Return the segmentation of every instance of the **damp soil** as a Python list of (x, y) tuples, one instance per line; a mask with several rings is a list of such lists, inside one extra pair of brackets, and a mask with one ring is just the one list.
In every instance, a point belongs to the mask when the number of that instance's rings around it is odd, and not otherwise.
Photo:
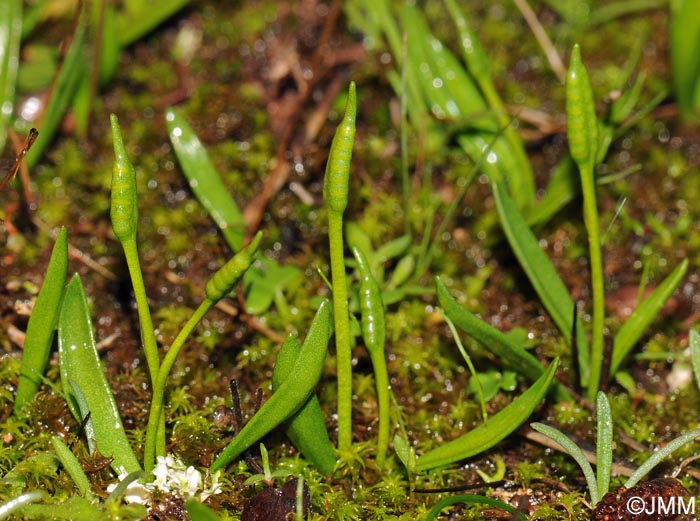
[[(124, 422), (141, 454), (150, 392), (127, 268), (109, 221), (109, 189), (112, 155), (107, 114), (118, 114), (128, 151), (139, 172), (139, 253), (160, 347), (167, 346), (202, 297), (205, 282), (231, 252), (190, 191), (169, 144), (164, 124), (164, 108), (177, 104), (200, 137), (234, 199), (264, 236), (264, 256), (300, 268), (304, 279), (285, 295), (288, 313), (273, 306), (261, 316), (248, 315), (241, 299), (229, 299), (227, 310), (213, 309), (182, 353), (170, 381), (169, 450), (188, 463), (204, 469), (231, 437), (229, 380), (237, 380), (245, 420), (254, 413), (257, 390), (268, 396), (275, 353), (286, 334), (304, 331), (311, 317), (313, 297), (329, 293), (315, 267), (328, 272), (327, 230), (321, 190), (329, 144), (342, 106), (337, 100), (350, 79), (358, 82), (358, 128), (347, 220), (359, 222), (376, 247), (404, 232), (404, 219), (411, 216), (421, 234), (431, 205), (437, 205), (432, 228), (437, 228), (457, 190), (455, 182), (470, 166), (454, 143), (426, 158), (421, 132), (409, 130), (409, 171), (431, 200), (411, 215), (401, 203), (398, 101), (386, 79), (391, 59), (382, 51), (364, 50), (361, 29), (349, 27), (339, 3), (308, 2), (195, 2), (122, 53), (117, 77), (101, 92), (85, 138), (72, 133), (70, 116), (44, 159), (31, 173), (33, 201), (25, 212), (19, 191), (6, 189), (0, 195), (8, 223), (0, 229), (2, 243), (0, 299), (0, 421), (4, 422), (2, 472), (40, 449), (54, 432), (80, 443), (79, 428), (59, 394), (55, 356), (47, 374), (49, 381), (32, 404), (26, 430), (11, 435), (8, 424), (26, 322), (48, 262), (52, 230), (66, 225), (72, 248), (70, 270), (79, 273), (89, 296), (95, 335)], [(695, 126), (681, 123), (670, 97), (614, 143), (599, 176), (634, 170), (600, 187), (598, 197), (605, 237), (604, 256), (609, 331), (615, 331), (637, 302), (641, 281), (653, 288), (683, 259), (691, 260), (687, 277), (637, 347), (627, 366), (635, 388), (609, 387), (616, 430), (616, 460), (638, 465), (655, 447), (696, 426), (700, 394), (692, 382), (678, 388), (669, 377), (687, 364), (687, 333), (700, 317), (700, 206), (700, 134)], [(414, 519), (441, 499), (464, 488), (504, 499), (535, 519), (590, 519), (583, 476), (569, 458), (529, 440), (524, 426), (493, 449), (461, 464), (422, 475), (409, 475), (394, 457), (388, 473), (378, 470), (372, 459), (377, 407), (369, 357), (360, 344), (355, 349), (354, 437), (357, 452), (332, 480), (308, 471), (311, 513), (319, 519)], [(488, 185), (481, 177), (473, 183), (439, 243), (438, 255), (418, 284), (432, 290), (434, 275), (446, 276), (467, 307), (504, 332), (522, 328), (540, 360), (563, 356), (559, 380), (576, 390), (573, 360), (500, 233)], [(408, 438), (419, 453), (454, 438), (481, 423), (478, 402), (466, 392), (470, 378), (432, 294), (406, 298), (388, 308), (388, 362), (392, 388)], [(563, 88), (552, 74), (522, 18), (510, 3), (475, 2), (469, 12), (479, 20), (479, 37), (492, 58), (497, 88), (515, 117), (529, 108), (535, 116), (519, 126), (541, 190), (555, 165), (566, 153)], [(580, 37), (598, 100), (615, 95), (611, 86), (638, 34), (646, 34), (638, 67), (649, 75), (648, 88), (669, 82), (666, 13), (660, 9), (616, 19), (582, 34), (572, 34), (554, 10), (542, 6), (537, 13), (561, 50)], [(535, 232), (588, 321), (590, 289), (580, 200), (574, 200)], [(284, 483), (274, 492), (242, 484), (252, 471), (242, 463), (231, 467), (222, 492), (207, 503), (230, 519), (255, 519), (252, 508), (278, 512)], [(545, 403), (532, 418), (575, 434), (581, 445), (593, 447), (596, 429), (589, 405)], [(295, 450), (279, 430), (264, 439), (275, 468), (300, 469)], [(333, 352), (318, 390), (331, 436), (335, 442)], [(186, 519), (181, 501), (166, 496), (152, 508), (151, 519)], [(94, 489), (103, 496), (111, 478), (99, 458), (84, 451)], [(449, 519), (509, 519), (499, 510), (455, 506)], [(474, 342), (464, 339), (478, 370), (502, 369), (500, 363)], [(486, 405), (492, 414), (508, 404), (526, 384), (519, 382), (517, 391), (501, 391)], [(193, 54), (185, 59), (174, 50), (185, 32), (198, 38)], [(691, 462), (679, 475), (694, 496), (700, 469)], [(695, 450), (690, 446), (652, 473), (663, 477)], [(443, 38), (453, 38), (441, 13), (425, 8)], [(492, 475), (501, 460), (507, 469), (497, 484), (487, 486), (479, 472)], [(58, 28), (45, 34), (48, 43), (60, 36)]]

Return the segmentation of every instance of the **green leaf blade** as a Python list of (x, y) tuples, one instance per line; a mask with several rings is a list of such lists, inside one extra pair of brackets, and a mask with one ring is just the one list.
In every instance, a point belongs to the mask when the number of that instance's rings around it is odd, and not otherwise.
[(166, 125), (169, 137), (179, 162), (193, 192), (219, 228), (228, 244), (234, 252), (239, 251), (243, 245), (247, 228), (243, 215), (228, 191), (196, 134), (179, 111), (173, 107), (166, 110)]
[(87, 26), (84, 15), (82, 15), (75, 30), (70, 47), (63, 61), (52, 91), (51, 97), (45, 110), (41, 122), (38, 127), (40, 133), (32, 147), (26, 154), (25, 161), (29, 168), (35, 166), (54, 137), (65, 114), (73, 100), (84, 76), (88, 61), (84, 55)]
[(614, 376), (622, 362), (643, 334), (647, 326), (651, 323), (668, 299), (680, 284), (687, 271), (689, 264), (686, 258), (680, 265), (676, 267), (656, 289), (639, 305), (614, 337), (610, 369), (610, 377)]
[(63, 387), (68, 396), (72, 394), (70, 381), (78, 382), (88, 404), (90, 412), (90, 418), (99, 450), (105, 456), (114, 458), (112, 468), (117, 472), (125, 471), (130, 473), (141, 469), (126, 436), (113, 395), (105, 377), (95, 344), (86, 297), (79, 278), (76, 274), (66, 288), (58, 325), (59, 355)]
[(591, 466), (581, 448), (579, 447), (569, 438), (562, 432), (552, 427), (537, 422), (530, 425), (536, 431), (537, 431), (558, 443), (578, 464), (582, 470), (588, 485), (592, 505), (597, 504), (599, 499), (596, 477)]
[(27, 327), (23, 355), (23, 363), (14, 404), (14, 410), (15, 414), (28, 402), (32, 399), (39, 387), (41, 379), (47, 364), (64, 294), (68, 264), (68, 252), (67, 233), (65, 228), (61, 228), (54, 245), (44, 281), (38, 296)]
[[(550, 260), (540, 247), (537, 239), (506, 192), (503, 183), (492, 183), (492, 189), (501, 225), (508, 241), (521, 266), (546, 309), (565, 338), (569, 339), (573, 329), (573, 313), (575, 304), (562, 280)], [(581, 320), (577, 318), (576, 338), (581, 382), (587, 381), (589, 365), (588, 343)]]
[(502, 440), (521, 425), (531, 414), (545, 396), (549, 387), (553, 380), (558, 364), (558, 359), (555, 359), (535, 383), (519, 397), (484, 423), (468, 433), (429, 452), (418, 458), (416, 465), (416, 470), (423, 471), (451, 464), (482, 452), (492, 447)]
[(596, 400), (597, 429), (596, 440), (597, 489), (599, 497), (603, 497), (608, 492), (612, 466), (613, 452), (613, 424), (610, 406), (608, 399), (605, 393), (599, 391)]
[(19, 66), (19, 58), (22, 27), (22, 0), (3, 0), (0, 4), (0, 153), (4, 149), (7, 133), (7, 129), (13, 110), (17, 77)]
[[(312, 394), (303, 406), (287, 421), (286, 430), (287, 436), (308, 461), (312, 463), (321, 473), (328, 475), (333, 469), (336, 463), (336, 456), (326, 428), (324, 416), (316, 394)], [(272, 378), (273, 392), (277, 392), (283, 382), (293, 376), (294, 365), (298, 357), (301, 347), (296, 337), (289, 336), (282, 346), (276, 360)]]
[(333, 315), (330, 302), (325, 299), (319, 308), (291, 372), (296, 378), (287, 378), (276, 391), (213, 462), (210, 468), (212, 472), (223, 469), (235, 458), (265, 435), (299, 410), (308, 399), (320, 378), (332, 329), (332, 319)]
[[(535, 357), (513, 342), (504, 334), (478, 318), (458, 304), (452, 297), (442, 281), (438, 277), (436, 280), (438, 297), (440, 305), (455, 325), (474, 338), (500, 359), (506, 367), (520, 374), (530, 381), (534, 381), (541, 377), (545, 370), (541, 363)], [(564, 400), (570, 400), (571, 398), (564, 388), (557, 384), (555, 391), (557, 399)]]

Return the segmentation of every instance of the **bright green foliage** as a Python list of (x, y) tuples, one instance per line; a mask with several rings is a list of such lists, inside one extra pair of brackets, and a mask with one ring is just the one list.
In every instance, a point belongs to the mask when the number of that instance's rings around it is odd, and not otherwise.
[(622, 326), (614, 337), (613, 348), (610, 367), (610, 375), (614, 376), (624, 359), (644, 333), (647, 327), (658, 315), (663, 306), (680, 284), (686, 273), (689, 264), (686, 258), (680, 265), (676, 267), (652, 293), (638, 305), (632, 314)]
[[(594, 472), (582, 449), (578, 446), (565, 434), (557, 429), (538, 422), (531, 424), (532, 428), (558, 443), (580, 466), (586, 480), (592, 505), (595, 506), (608, 490), (611, 475), (613, 455), (612, 451), (613, 447), (612, 443), (613, 423), (610, 407), (607, 397), (604, 393), (599, 392), (596, 401), (596, 412), (598, 419), (596, 446), (597, 470), (597, 477)], [(666, 457), (682, 446), (700, 437), (700, 429), (695, 429), (681, 435), (657, 450), (632, 474), (624, 484), (627, 489), (634, 486)]]
[(332, 312), (330, 303), (325, 299), (317, 312), (291, 372), (294, 377), (285, 379), (277, 390), (229, 444), (211, 465), (211, 472), (225, 468), (230, 462), (274, 428), (289, 418), (304, 405), (312, 393), (321, 376), (328, 343), (331, 335)]
[(140, 321), (142, 342), (152, 384), (154, 384), (160, 362), (153, 325), (141, 269), (137, 247), (137, 235), (138, 213), (136, 174), (135, 169), (127, 155), (117, 117), (113, 113), (110, 118), (115, 158), (112, 171), (110, 215), (114, 232), (123, 248), (132, 283)]
[(92, 498), (93, 496), (89, 480), (82, 468), (79, 461), (71, 451), (58, 436), (53, 436), (51, 440), (57, 455), (62, 465), (72, 478), (81, 494), (85, 497)]
[[(540, 247), (537, 239), (506, 192), (502, 183), (492, 183), (492, 189), (501, 225), (511, 247), (528, 278), (543, 304), (564, 337), (569, 340), (573, 330), (575, 304), (562, 280), (559, 276), (550, 260)], [(588, 343), (582, 323), (577, 314), (576, 340), (578, 351), (578, 361), (580, 369), (580, 381), (583, 386), (588, 382), (590, 364)]]
[(85, 45), (87, 29), (86, 16), (81, 16), (71, 40), (70, 47), (66, 54), (54, 85), (51, 97), (45, 110), (39, 127), (40, 135), (26, 156), (25, 161), (30, 168), (36, 165), (51, 142), (59, 128), (60, 124), (74, 97), (85, 74), (86, 68)]
[[(332, 471), (336, 461), (333, 446), (329, 438), (325, 423), (325, 418), (315, 392), (298, 411), (287, 421), (286, 428), (287, 435), (295, 446), (320, 472), (327, 475)], [(289, 336), (284, 342), (276, 359), (272, 380), (273, 392), (276, 392), (287, 378), (297, 378), (292, 371), (299, 354), (301, 347), (296, 337)]]
[(350, 165), (355, 133), (356, 101), (355, 84), (351, 83), (344, 117), (337, 129), (332, 143), (324, 179), (324, 201), (327, 207), (332, 281), (334, 289), (333, 294), (333, 301), (335, 325), (335, 338), (337, 357), (338, 448), (343, 449), (349, 447), (352, 441), (352, 359), (350, 337), (348, 300), (344, 256), (343, 225), (343, 215), (348, 201)]
[(352, 251), (357, 262), (360, 279), (359, 296), (361, 315), (361, 326), (363, 339), (370, 356), (374, 371), (378, 399), (379, 415), (377, 462), (381, 467), (384, 463), (389, 442), (389, 412), (390, 382), (386, 362), (385, 348), (386, 332), (385, 312), (380, 289), (361, 250), (353, 246)]
[(488, 450), (515, 430), (527, 419), (544, 397), (553, 379), (559, 361), (555, 359), (541, 377), (526, 391), (511, 403), (488, 420), (468, 433), (450, 442), (444, 444), (432, 450), (418, 458), (416, 465), (417, 471), (423, 471), (453, 463)]
[(612, 466), (613, 455), (612, 451), (613, 443), (613, 424), (611, 411), (609, 402), (606, 394), (599, 391), (596, 398), (596, 411), (597, 421), (596, 444), (596, 478), (598, 495), (601, 499), (608, 492)]
[(464, 503), (484, 504), (494, 508), (500, 509), (513, 515), (510, 517), (519, 521), (526, 521), (525, 515), (520, 512), (515, 508), (499, 500), (480, 495), (464, 494), (445, 498), (437, 503), (425, 519), (427, 521), (432, 521), (436, 519), (443, 509), (455, 504)]
[(22, 369), (15, 398), (14, 409), (15, 415), (33, 397), (38, 388), (48, 361), (61, 306), (66, 280), (68, 261), (68, 246), (66, 229), (62, 228), (57, 236), (44, 280), (27, 327), (22, 364)]
[[(451, 296), (441, 280), (437, 277), (436, 281), (438, 298), (441, 306), (454, 324), (478, 341), (502, 360), (505, 366), (519, 373), (529, 380), (534, 381), (539, 378), (546, 371), (541, 363), (531, 354), (515, 343), (507, 336), (491, 326), (460, 306)], [(569, 399), (568, 392), (556, 383), (553, 389), (559, 399)]]
[(15, 91), (19, 62), (20, 43), (22, 28), (22, 0), (4, 0), (0, 5), (0, 108), (0, 153), (4, 149), (7, 133), (7, 128), (15, 100)]
[(169, 137), (183, 172), (188, 180), (190, 187), (202, 205), (209, 213), (221, 231), (230, 247), (235, 251), (239, 251), (243, 244), (247, 227), (240, 210), (229, 193), (196, 134), (177, 108), (168, 108), (165, 119)]
[(677, 102), (683, 117), (688, 118), (693, 114), (697, 117), (700, 111), (700, 59), (700, 17), (698, 17), (698, 3), (694, 0), (670, 0), (670, 39), (671, 61), (673, 76), (673, 87)]
[(579, 168), (583, 198), (583, 206), (584, 220), (588, 235), (593, 307), (592, 314), (593, 318), (591, 338), (590, 371), (587, 395), (590, 400), (595, 399), (600, 383), (603, 355), (604, 313), (604, 292), (601, 243), (594, 174), (594, 168), (596, 164), (598, 144), (597, 122), (592, 90), (586, 69), (582, 62), (579, 45), (575, 45), (571, 55), (571, 61), (567, 75), (566, 94), (567, 131), (570, 153)]
[(162, 427), (164, 423), (164, 396), (168, 377), (180, 352), (184, 347), (187, 340), (199, 323), (217, 302), (228, 294), (239, 281), (253, 262), (262, 237), (262, 232), (258, 232), (249, 245), (240, 251), (214, 274), (205, 287), (205, 292), (207, 296), (187, 322), (169, 348), (158, 370), (154, 385), (153, 397), (149, 416), (144, 453), (144, 466), (147, 471), (151, 471), (157, 455), (165, 455), (165, 433)]
[[(88, 306), (80, 279), (75, 275), (66, 289), (58, 325), (59, 353), (62, 383), (71, 409), (79, 422), (90, 414), (88, 422), (92, 427), (97, 447), (104, 456), (113, 457), (112, 467), (117, 472), (133, 472), (141, 469), (129, 444), (110, 388), (104, 375), (95, 344)], [(84, 396), (87, 410), (78, 407)], [(82, 397), (76, 394), (76, 387), (82, 393)]]
[(113, 113), (110, 119), (112, 131), (115, 158), (113, 168), (111, 188), (111, 196), (110, 215), (115, 236), (122, 242), (136, 240), (138, 218), (136, 172), (127, 155), (117, 118)]

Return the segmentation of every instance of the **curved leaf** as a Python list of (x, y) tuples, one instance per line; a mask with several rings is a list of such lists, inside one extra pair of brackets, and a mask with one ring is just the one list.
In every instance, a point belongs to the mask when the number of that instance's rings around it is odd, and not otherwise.
[[(128, 441), (110, 388), (105, 377), (95, 344), (88, 306), (80, 279), (76, 274), (67, 286), (59, 320), (58, 329), (59, 356), (62, 384), (69, 401), (76, 399), (70, 381), (78, 383), (89, 408), (90, 418), (99, 450), (102, 455), (113, 458), (112, 467), (118, 474), (124, 471), (130, 473), (141, 469)], [(84, 416), (77, 419), (82, 422)]]
[(521, 425), (530, 415), (545, 396), (554, 376), (559, 360), (555, 359), (541, 377), (526, 391), (510, 404), (493, 416), (489, 420), (468, 433), (429, 452), (418, 458), (416, 465), (417, 471), (423, 471), (450, 464), (480, 453), (492, 447), (502, 440)]

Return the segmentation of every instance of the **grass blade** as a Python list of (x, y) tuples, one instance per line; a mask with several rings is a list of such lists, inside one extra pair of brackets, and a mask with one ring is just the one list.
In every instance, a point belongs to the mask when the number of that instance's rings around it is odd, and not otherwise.
[(135, 12), (130, 12), (125, 14), (117, 19), (117, 32), (121, 46), (125, 47), (138, 40), (154, 29), (189, 3), (189, 0), (161, 0), (156, 2), (151, 1), (143, 3), (143, 8)]
[[(502, 228), (515, 255), (543, 304), (564, 337), (568, 340), (573, 329), (573, 311), (575, 304), (567, 289), (550, 260), (540, 247), (538, 241), (509, 197), (502, 183), (493, 183), (492, 188), (495, 202)], [(589, 358), (588, 343), (581, 320), (577, 319), (576, 337), (581, 384), (587, 381), (590, 363)]]
[(657, 315), (665, 303), (679, 285), (688, 270), (688, 261), (686, 258), (680, 265), (676, 267), (656, 289), (639, 305), (614, 337), (610, 371), (611, 378), (619, 368), (621, 363), (642, 335), (646, 328)]
[(429, 452), (418, 458), (416, 465), (417, 471), (424, 471), (454, 463), (487, 450), (495, 445), (521, 425), (530, 415), (544, 397), (553, 379), (559, 360), (555, 359), (541, 377), (526, 391), (511, 403), (488, 420), (468, 433)]
[(14, 107), (17, 75), (19, 64), (19, 56), (22, 26), (22, 0), (3, 0), (0, 4), (0, 153), (4, 149), (7, 133), (7, 127)]
[(700, 19), (697, 15), (697, 2), (693, 0), (671, 0), (670, 5), (670, 37), (671, 63), (673, 74), (673, 88), (679, 107), (684, 118), (688, 117), (692, 111), (700, 109), (700, 86), (700, 63), (697, 58), (700, 53)]
[(65, 287), (68, 264), (68, 246), (66, 229), (62, 228), (57, 236), (49, 262), (46, 275), (27, 326), (22, 365), (14, 406), (15, 415), (34, 396), (38, 388), (48, 360), (58, 319)]
[(582, 470), (588, 486), (591, 499), (591, 504), (594, 505), (598, 503), (599, 497), (597, 483), (595, 475), (591, 466), (582, 450), (567, 436), (559, 430), (541, 423), (536, 422), (531, 424), (532, 428), (548, 437), (560, 445), (578, 464)]
[(179, 162), (193, 192), (218, 226), (232, 250), (236, 252), (240, 250), (244, 242), (247, 226), (240, 210), (226, 188), (203, 146), (195, 133), (178, 110), (170, 107), (166, 112), (166, 124), (170, 140)]
[(599, 391), (596, 400), (597, 429), (596, 440), (596, 455), (597, 489), (600, 498), (608, 492), (612, 465), (612, 457), (613, 425), (610, 406), (609, 402), (605, 393)]
[(62, 381), (64, 390), (70, 398), (73, 393), (70, 384), (71, 380), (79, 383), (90, 410), (90, 416), (99, 450), (102, 455), (113, 458), (112, 467), (118, 473), (126, 471), (130, 473), (141, 469), (128, 441), (111, 390), (103, 372), (96, 348), (85, 294), (79, 278), (76, 274), (66, 288), (58, 326), (59, 354)]
[[(501, 360), (506, 367), (520, 374), (530, 381), (535, 381), (543, 374), (545, 370), (541, 363), (535, 357), (513, 342), (504, 334), (491, 326), (460, 306), (451, 296), (441, 280), (437, 277), (436, 281), (438, 298), (441, 306), (452, 322), (465, 332), (470, 335)], [(558, 400), (570, 400), (571, 398), (563, 388), (557, 384), (555, 393)]]
[(84, 54), (85, 40), (87, 30), (84, 13), (77, 22), (70, 47), (67, 52), (53, 87), (51, 97), (46, 108), (39, 126), (40, 135), (26, 156), (25, 161), (29, 168), (35, 166), (54, 137), (67, 110), (72, 102), (86, 71), (87, 61)]

